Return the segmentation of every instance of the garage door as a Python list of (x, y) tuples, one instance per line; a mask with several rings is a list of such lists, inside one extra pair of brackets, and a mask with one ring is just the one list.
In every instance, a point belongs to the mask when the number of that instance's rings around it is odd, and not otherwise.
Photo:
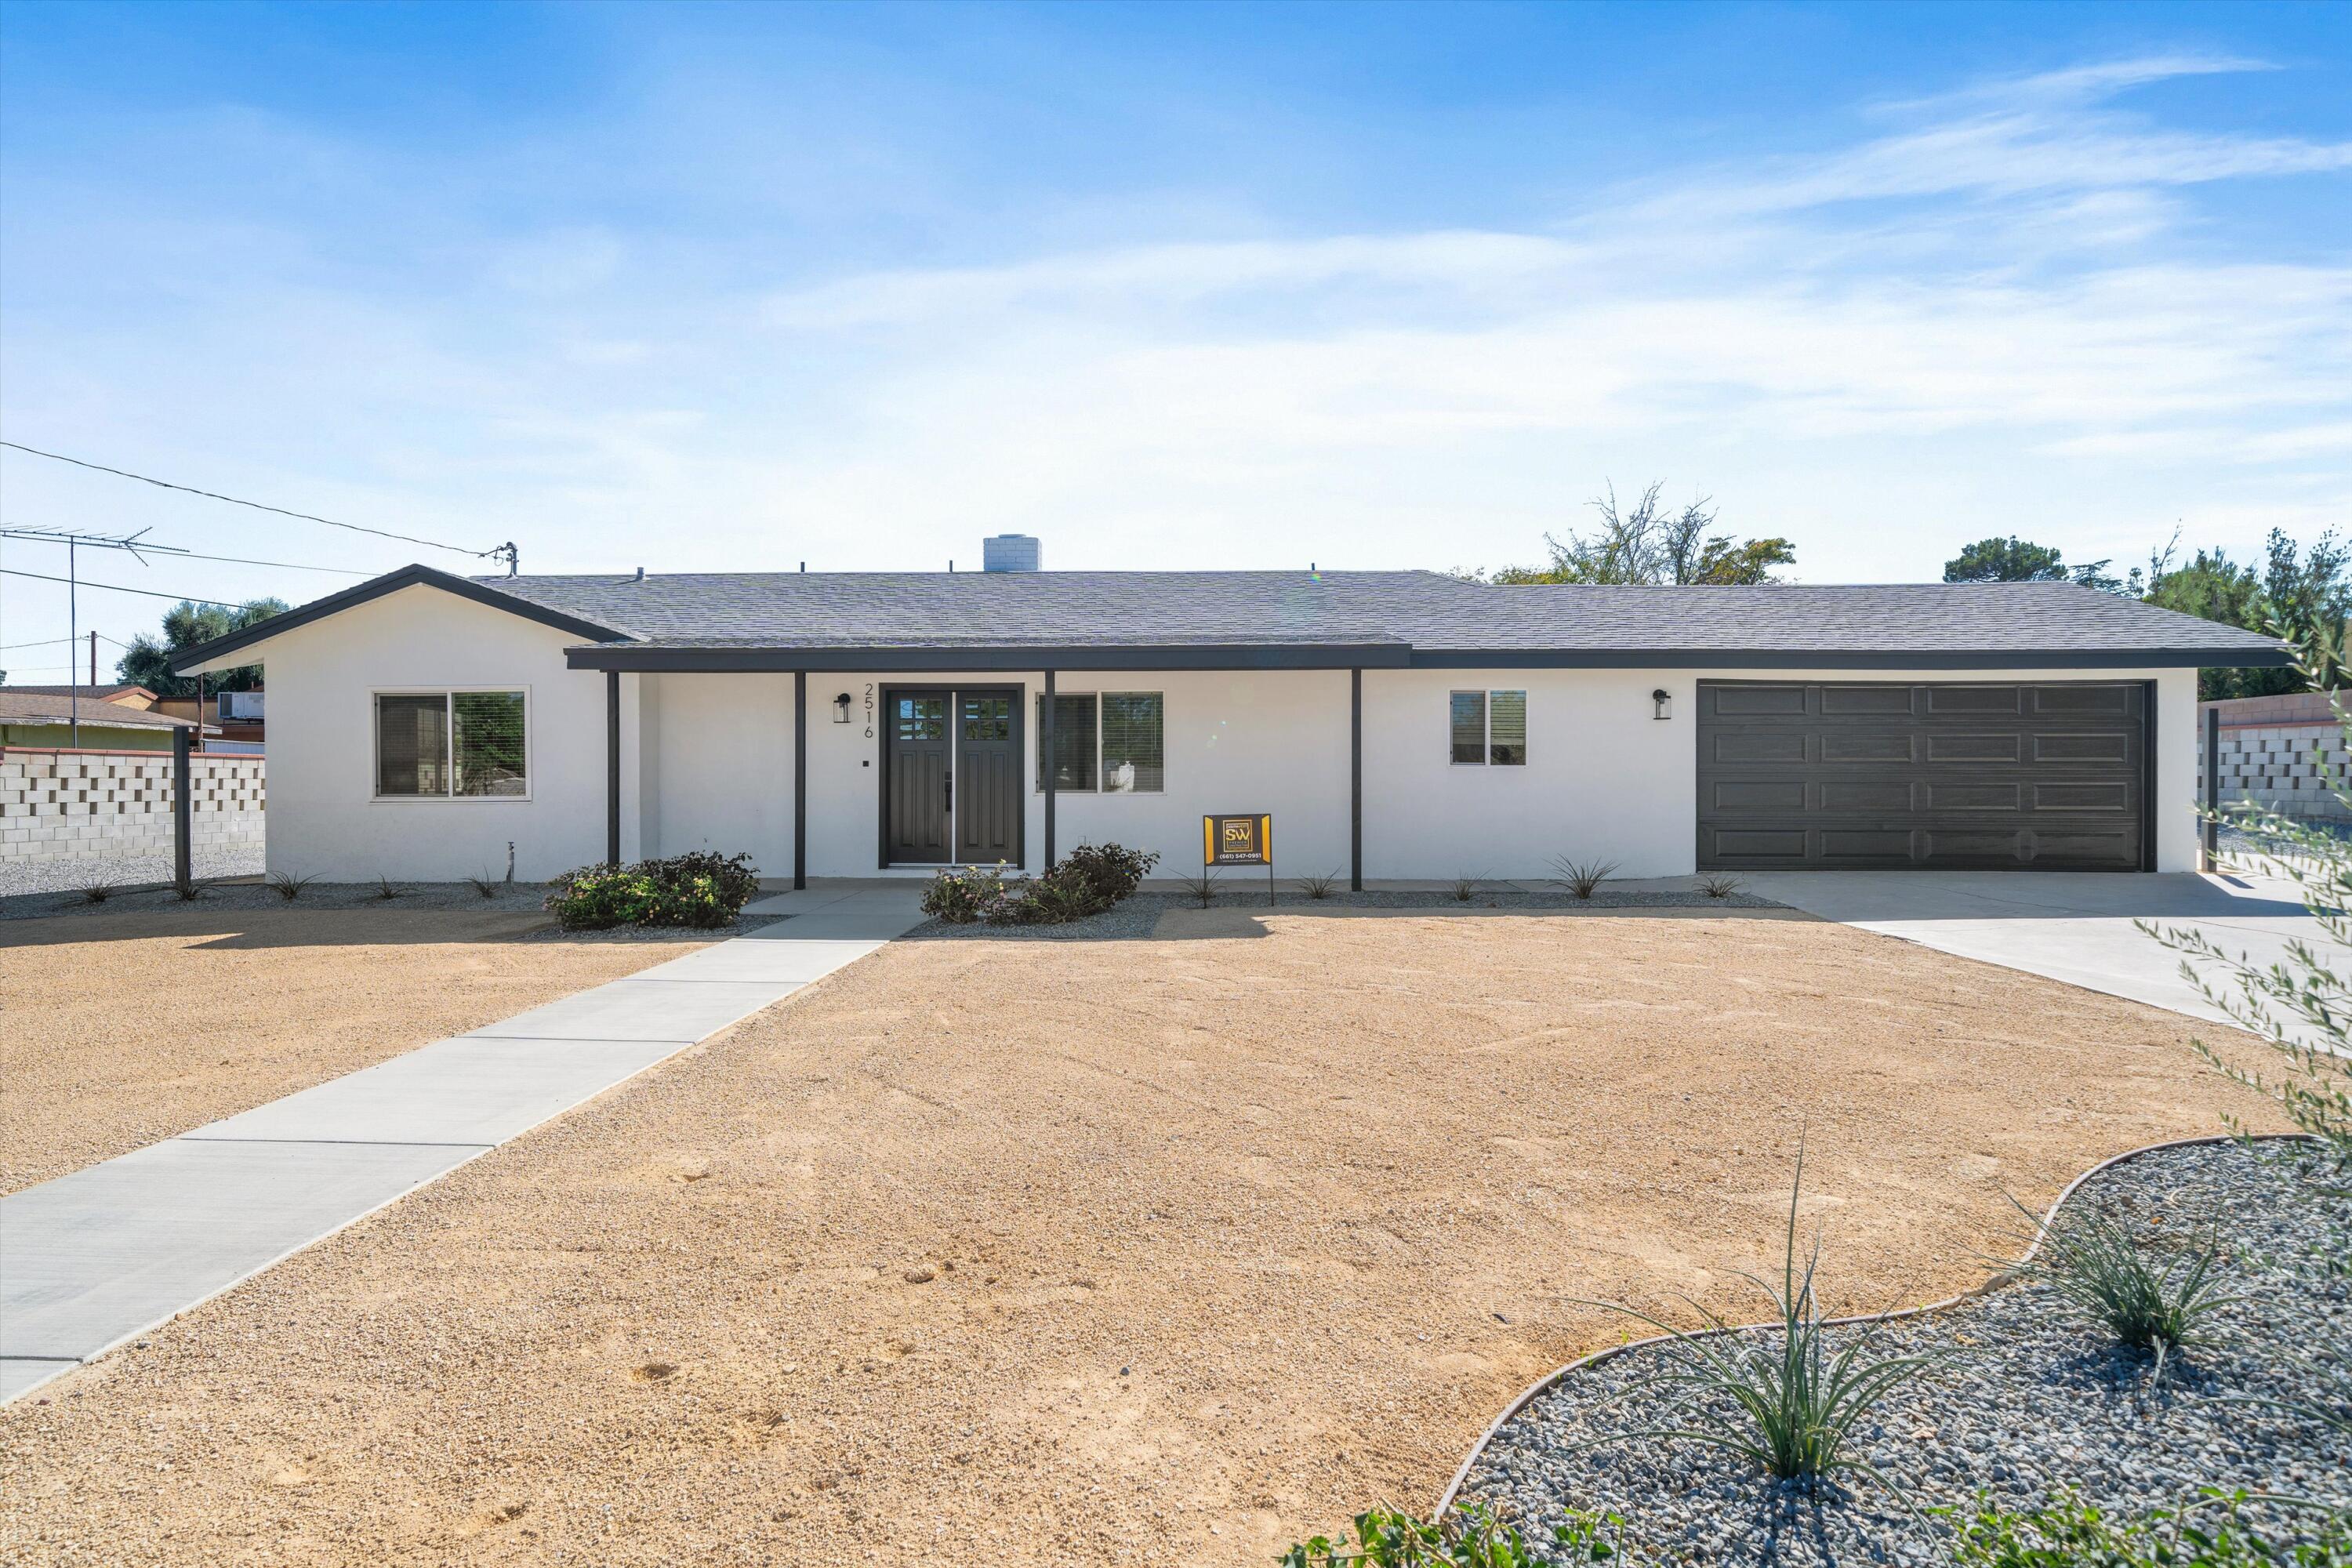
[(1698, 688), (1698, 866), (1703, 869), (2152, 869), (2148, 827), (2149, 689), (2146, 683), (1962, 684), (1701, 682)]

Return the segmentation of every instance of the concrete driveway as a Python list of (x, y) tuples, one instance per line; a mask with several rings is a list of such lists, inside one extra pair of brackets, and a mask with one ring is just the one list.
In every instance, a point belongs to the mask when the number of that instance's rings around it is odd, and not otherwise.
[(2227, 875), (2161, 874), (1910, 872), (1758, 873), (1742, 877), (1751, 891), (1826, 919), (2201, 1018), (2226, 1020), (2180, 973), (2180, 956), (2136, 928), (2136, 921), (2201, 931), (2224, 951), (2266, 964), (2283, 956), (2287, 943), (2300, 937), (2326, 951), (2326, 934), (2303, 907), (2293, 883), (2275, 877), (2236, 870)]

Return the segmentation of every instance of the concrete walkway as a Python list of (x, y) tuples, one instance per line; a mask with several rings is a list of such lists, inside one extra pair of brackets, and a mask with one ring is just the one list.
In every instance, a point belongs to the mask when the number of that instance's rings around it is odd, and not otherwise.
[(0, 1403), (99, 1355), (871, 952), (919, 921), (919, 885), (902, 882), (824, 885), (753, 902), (749, 911), (793, 918), (379, 1064), (0, 1200)]
[(2300, 938), (2326, 950), (2326, 936), (2286, 879), (2246, 870), (2223, 876), (2033, 872), (1914, 872), (1743, 873), (1748, 889), (1814, 915), (2203, 1019), (2228, 1021), (2179, 973), (2181, 956), (2138, 930), (2135, 921), (2200, 931), (2224, 951), (2267, 965), (2282, 957), (2288, 943)]

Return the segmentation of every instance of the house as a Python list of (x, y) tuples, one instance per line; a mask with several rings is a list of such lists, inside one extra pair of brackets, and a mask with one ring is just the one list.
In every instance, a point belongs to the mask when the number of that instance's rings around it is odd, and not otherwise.
[(530, 879), (609, 858), (745, 850), (771, 879), (923, 873), (945, 862), (1001, 860), (1034, 870), (1077, 842), (1111, 840), (1160, 852), (1165, 875), (1198, 867), (1203, 814), (1271, 814), (1277, 871), (1372, 879), (1542, 876), (1558, 856), (1613, 860), (1626, 877), (1779, 868), (2189, 869), (2196, 857), (2196, 668), (2285, 662), (2273, 639), (2065, 584), (1730, 587), (1498, 586), (1424, 572), (746, 573), (468, 579), (412, 565), (184, 653), (182, 675), (262, 662), (280, 728), (271, 745), (271, 869), (332, 879), (449, 879), (514, 862)]
[[(68, 688), (40, 686), (0, 687), (0, 746), (18, 748), (142, 751), (170, 750), (173, 730), (198, 731), (196, 723), (154, 710), (155, 694), (140, 686), (120, 686), (96, 689), (104, 695), (70, 696)], [(79, 718), (78, 736), (73, 720)]]
[(256, 691), (207, 692), (201, 698), (161, 698), (155, 704), (158, 710), (180, 718), (199, 720), (204, 723), (208, 752), (257, 755), (265, 752), (265, 692)]

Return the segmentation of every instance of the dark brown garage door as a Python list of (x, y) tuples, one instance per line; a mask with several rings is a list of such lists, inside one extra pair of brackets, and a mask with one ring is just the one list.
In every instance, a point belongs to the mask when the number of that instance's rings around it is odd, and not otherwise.
[(2149, 689), (2146, 683), (1962, 684), (1701, 682), (1698, 688), (1698, 866), (1703, 869), (2152, 869), (2148, 827)]

